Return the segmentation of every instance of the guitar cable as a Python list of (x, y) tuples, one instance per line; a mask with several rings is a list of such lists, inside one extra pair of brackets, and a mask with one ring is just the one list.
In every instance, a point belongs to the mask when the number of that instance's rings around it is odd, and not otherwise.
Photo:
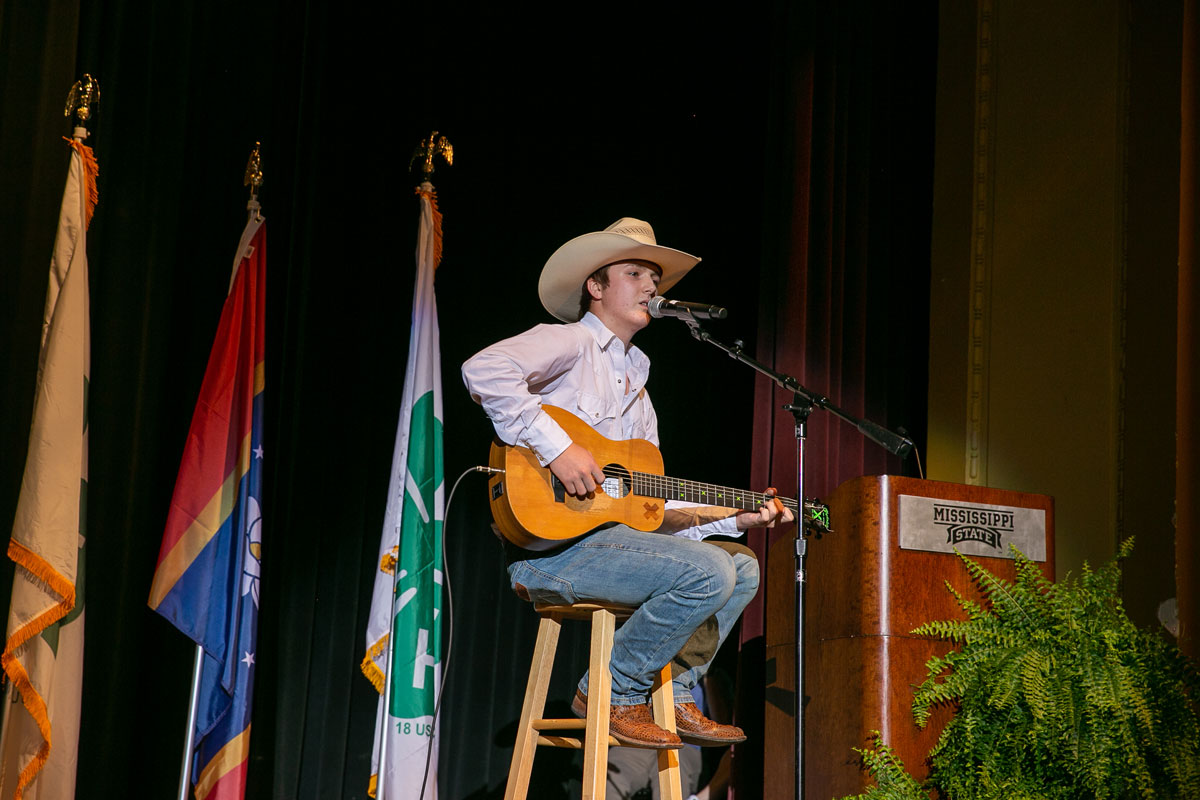
[[(476, 465), (468, 468), (456, 479), (447, 498), (443, 515), (442, 570), (447, 609), (447, 632), (444, 657), (442, 661), (442, 671), (433, 713), (433, 722), (430, 733), (420, 795), (421, 800), (424, 800), (435, 736), (435, 730), (439, 722), (440, 709), (450, 667), (453, 639), (453, 600), (444, 535), (448, 528), (447, 524), (454, 495), (461, 481), (469, 474), (475, 472), (489, 474), (503, 474), (504, 470), (491, 467)], [(380, 769), (384, 769), (385, 765), (380, 764)]]

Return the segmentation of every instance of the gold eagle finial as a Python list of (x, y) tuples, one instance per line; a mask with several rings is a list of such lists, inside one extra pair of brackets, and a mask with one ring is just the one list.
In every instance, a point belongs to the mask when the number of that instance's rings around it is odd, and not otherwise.
[(434, 158), (440, 154), (448, 166), (453, 164), (453, 148), (445, 136), (438, 136), (438, 131), (434, 131), (415, 148), (409, 166), (409, 171), (413, 170), (414, 164), (420, 163), (420, 168), (423, 174), (423, 180), (427, 181), (434, 170)]
[(258, 189), (263, 182), (263, 177), (261, 165), (260, 147), (261, 143), (256, 141), (245, 168), (243, 186), (250, 186), (252, 195), (257, 194)]
[(90, 117), (92, 106), (97, 105), (100, 99), (100, 89), (98, 81), (89, 74), (85, 73), (82, 79), (74, 83), (69, 92), (64, 111), (64, 116), (69, 118), (74, 111), (80, 125), (84, 125)]

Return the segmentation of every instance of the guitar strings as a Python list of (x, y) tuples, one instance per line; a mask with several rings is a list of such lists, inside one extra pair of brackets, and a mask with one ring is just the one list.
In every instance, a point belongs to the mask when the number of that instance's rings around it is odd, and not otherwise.
[[(627, 481), (634, 494), (695, 502), (711, 502), (729, 507), (735, 507), (751, 510), (766, 503), (769, 498), (765, 493), (747, 492), (728, 487), (669, 477), (652, 473), (630, 471), (616, 465), (607, 465), (601, 469), (607, 479), (618, 479), (623, 485)], [(783, 505), (794, 512), (798, 509), (798, 501), (787, 498), (778, 498)]]

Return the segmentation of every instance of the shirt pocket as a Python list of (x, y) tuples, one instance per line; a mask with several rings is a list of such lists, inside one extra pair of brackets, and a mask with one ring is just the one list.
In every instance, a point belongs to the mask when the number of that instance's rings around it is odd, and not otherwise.
[(580, 392), (577, 398), (578, 415), (595, 428), (601, 427), (612, 421), (616, 420), (619, 412), (618, 404), (587, 392)]
[[(631, 438), (644, 438), (658, 446), (656, 417), (647, 393), (644, 388), (639, 391), (638, 396), (630, 407), (631, 412), (635, 412), (635, 422), (630, 433)], [(655, 424), (650, 424), (653, 419)]]

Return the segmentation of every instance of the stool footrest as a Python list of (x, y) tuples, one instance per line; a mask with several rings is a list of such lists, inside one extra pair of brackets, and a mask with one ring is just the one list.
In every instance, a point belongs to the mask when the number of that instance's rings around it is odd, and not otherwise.
[(582, 730), (586, 728), (586, 719), (562, 718), (559, 719), (534, 719), (530, 724), (534, 730)]
[[(549, 735), (539, 735), (537, 741), (538, 746), (547, 746), (563, 748), (582, 749), (584, 743), (580, 738)], [(624, 746), (619, 742), (611, 734), (608, 738), (608, 744), (610, 748)]]

